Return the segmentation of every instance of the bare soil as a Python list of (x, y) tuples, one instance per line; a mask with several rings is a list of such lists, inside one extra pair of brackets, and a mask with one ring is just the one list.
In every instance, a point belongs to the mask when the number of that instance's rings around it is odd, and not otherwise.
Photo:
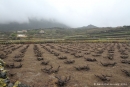
[[(130, 60), (130, 45), (126, 43), (48, 43), (44, 44), (36, 44), (41, 52), (43, 52), (42, 56), (44, 60), (40, 61), (37, 60), (37, 56), (35, 56), (34, 49), (33, 50), (34, 44), (30, 44), (25, 53), (23, 58), (24, 60), (20, 63), (24, 65), (20, 68), (5, 68), (11, 73), (15, 73), (17, 74), (11, 77), (10, 75), (10, 80), (11, 78), (12, 82), (18, 80), (22, 82), (23, 83), (36, 87), (56, 87), (58, 86), (54, 83), (58, 80), (54, 77), (56, 76), (60, 76), (63, 78), (66, 76), (71, 76), (70, 80), (65, 87), (130, 87), (130, 77), (125, 74), (125, 73), (120, 70), (124, 69), (130, 71), (130, 64), (125, 64), (121, 63), (122, 58), (119, 56), (123, 55), (127, 55), (128, 57), (129, 58), (123, 60), (126, 60)], [(19, 66), (20, 62), (16, 62), (13, 60), (15, 55), (16, 55), (20, 54), (20, 50), (27, 46), (28, 44), (23, 44), (25, 45), (19, 44), (10, 44), (12, 45), (4, 46), (6, 45), (1, 45), (1, 53), (5, 53), (2, 48), (4, 48), (4, 50), (11, 50), (13, 47), (9, 47), (13, 45), (16, 47), (21, 46), (23, 46), (13, 51), (9, 54), (7, 54), (8, 58), (3, 59), (7, 64), (10, 63), (14, 63), (14, 64)], [(58, 59), (58, 56), (56, 56), (52, 53), (51, 53), (44, 48), (42, 47), (45, 47), (56, 52), (60, 54), (59, 56), (66, 56), (68, 59), (76, 61), (72, 64), (65, 64), (64, 61), (66, 60), (62, 60)], [(45, 68), (45, 67), (49, 68), (51, 64), (55, 70), (60, 64), (59, 72), (50, 74), (41, 71), (41, 69)], [(94, 75), (102, 75), (100, 74), (106, 75), (110, 75), (113, 77), (110, 77), (110, 81), (106, 82), (103, 81)], [(73, 67), (82, 66), (86, 66), (87, 64), (90, 68), (90, 70), (86, 71), (78, 71)], [(107, 67), (103, 66), (100, 62), (107, 63), (112, 63), (116, 62), (117, 64), (114, 66)], [(84, 58), (94, 58), (98, 61), (94, 62), (86, 61)], [(50, 61), (48, 65), (42, 65), (41, 62), (45, 60), (45, 61)], [(112, 54), (114, 55), (112, 60), (111, 60), (107, 58), (108, 54)], [(71, 55), (71, 53), (75, 53), (77, 55), (81, 55), (80, 59), (73, 55)], [(99, 54), (101, 55), (99, 56), (94, 56), (94, 55), (99, 53), (96, 53), (100, 51), (103, 50), (103, 52)], [(108, 51), (109, 49), (113, 49), (113, 53), (109, 53)], [(108, 83), (109, 85), (106, 86), (105, 83)], [(125, 54), (121, 53), (123, 50)], [(110, 85), (111, 82), (112, 85)], [(119, 46), (120, 48), (117, 47)]]

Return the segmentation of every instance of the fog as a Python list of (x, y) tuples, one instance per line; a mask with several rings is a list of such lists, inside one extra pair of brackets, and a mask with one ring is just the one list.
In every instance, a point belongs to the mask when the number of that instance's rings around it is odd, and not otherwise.
[(65, 24), (71, 27), (79, 27), (86, 26), (90, 24), (92, 24), (99, 27), (107, 27), (111, 26), (113, 27), (117, 26), (130, 25), (130, 19), (129, 21), (130, 11), (130, 0), (0, 0), (0, 23), (3, 24), (12, 22), (27, 23), (29, 20), (29, 18), (35, 18), (39, 20), (44, 19), (48, 20), (55, 21)]

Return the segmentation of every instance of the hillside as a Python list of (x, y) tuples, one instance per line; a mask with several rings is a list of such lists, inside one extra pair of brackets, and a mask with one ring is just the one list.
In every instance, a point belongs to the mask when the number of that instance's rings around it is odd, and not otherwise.
[(41, 29), (45, 31), (45, 33), (44, 34), (40, 34), (40, 36), (38, 32), (40, 31), (39, 29), (31, 30), (28, 31), (28, 36), (32, 35), (30, 36), (34, 38), (36, 38), (34, 37), (39, 38), (54, 39), (67, 39), (76, 40), (80, 40), (95, 39), (105, 39), (109, 38), (114, 39), (114, 38), (116, 39), (125, 38), (123, 39), (130, 38), (130, 27), (123, 27), (119, 28), (102, 28), (86, 29), (62, 29), (55, 28)]
[(81, 27), (78, 28), (81, 29), (90, 29), (99, 28), (91, 24), (90, 25)]
[(61, 23), (60, 23), (53, 21), (49, 21), (42, 19), (43, 20), (29, 19), (29, 23), (23, 23), (21, 24), (16, 22), (12, 22), (8, 24), (0, 24), (0, 31), (11, 31), (18, 30), (29, 29), (33, 29), (46, 28), (58, 27), (63, 28), (68, 28), (68, 26)]
[[(121, 27), (114, 27), (116, 28), (111, 27), (97, 28), (90, 29), (82, 28), (77, 28), (73, 29), (67, 28), (62, 28), (56, 27), (50, 28), (30, 29), (26, 31), (29, 31), (25, 34), (29, 37), (27, 38), (33, 39), (33, 38), (37, 39), (41, 38), (39, 39), (59, 39), (74, 40), (100, 40), (105, 39), (103, 40), (110, 39), (130, 39), (130, 26), (125, 26)], [(17, 34), (16, 31), (11, 32), (13, 33), (9, 32), (1, 32), (0, 35), (1, 33), (0, 37), (3, 38), (9, 38), (11, 36), (12, 38), (12, 35), (16, 35)], [(39, 33), (41, 29), (42, 30), (46, 33), (42, 34)]]

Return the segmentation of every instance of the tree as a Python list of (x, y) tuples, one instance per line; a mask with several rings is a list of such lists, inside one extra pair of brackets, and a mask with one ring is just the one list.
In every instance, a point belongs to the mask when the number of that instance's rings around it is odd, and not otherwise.
[(12, 40), (16, 40), (17, 38), (17, 34), (16, 33), (12, 33), (10, 36), (10, 37)]

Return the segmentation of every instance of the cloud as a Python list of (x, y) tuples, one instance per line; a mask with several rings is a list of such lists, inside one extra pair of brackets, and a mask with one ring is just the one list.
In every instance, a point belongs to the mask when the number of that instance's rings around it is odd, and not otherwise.
[(70, 26), (72, 27), (76, 27), (87, 26), (88, 24), (92, 24), (94, 25), (103, 27), (104, 26), (116, 26), (129, 25), (130, 23), (129, 17), (130, 13), (130, 0), (0, 0), (0, 23), (18, 22), (21, 23), (28, 22), (28, 18), (36, 18), (40, 20), (41, 19), (52, 20), (52, 19)]

